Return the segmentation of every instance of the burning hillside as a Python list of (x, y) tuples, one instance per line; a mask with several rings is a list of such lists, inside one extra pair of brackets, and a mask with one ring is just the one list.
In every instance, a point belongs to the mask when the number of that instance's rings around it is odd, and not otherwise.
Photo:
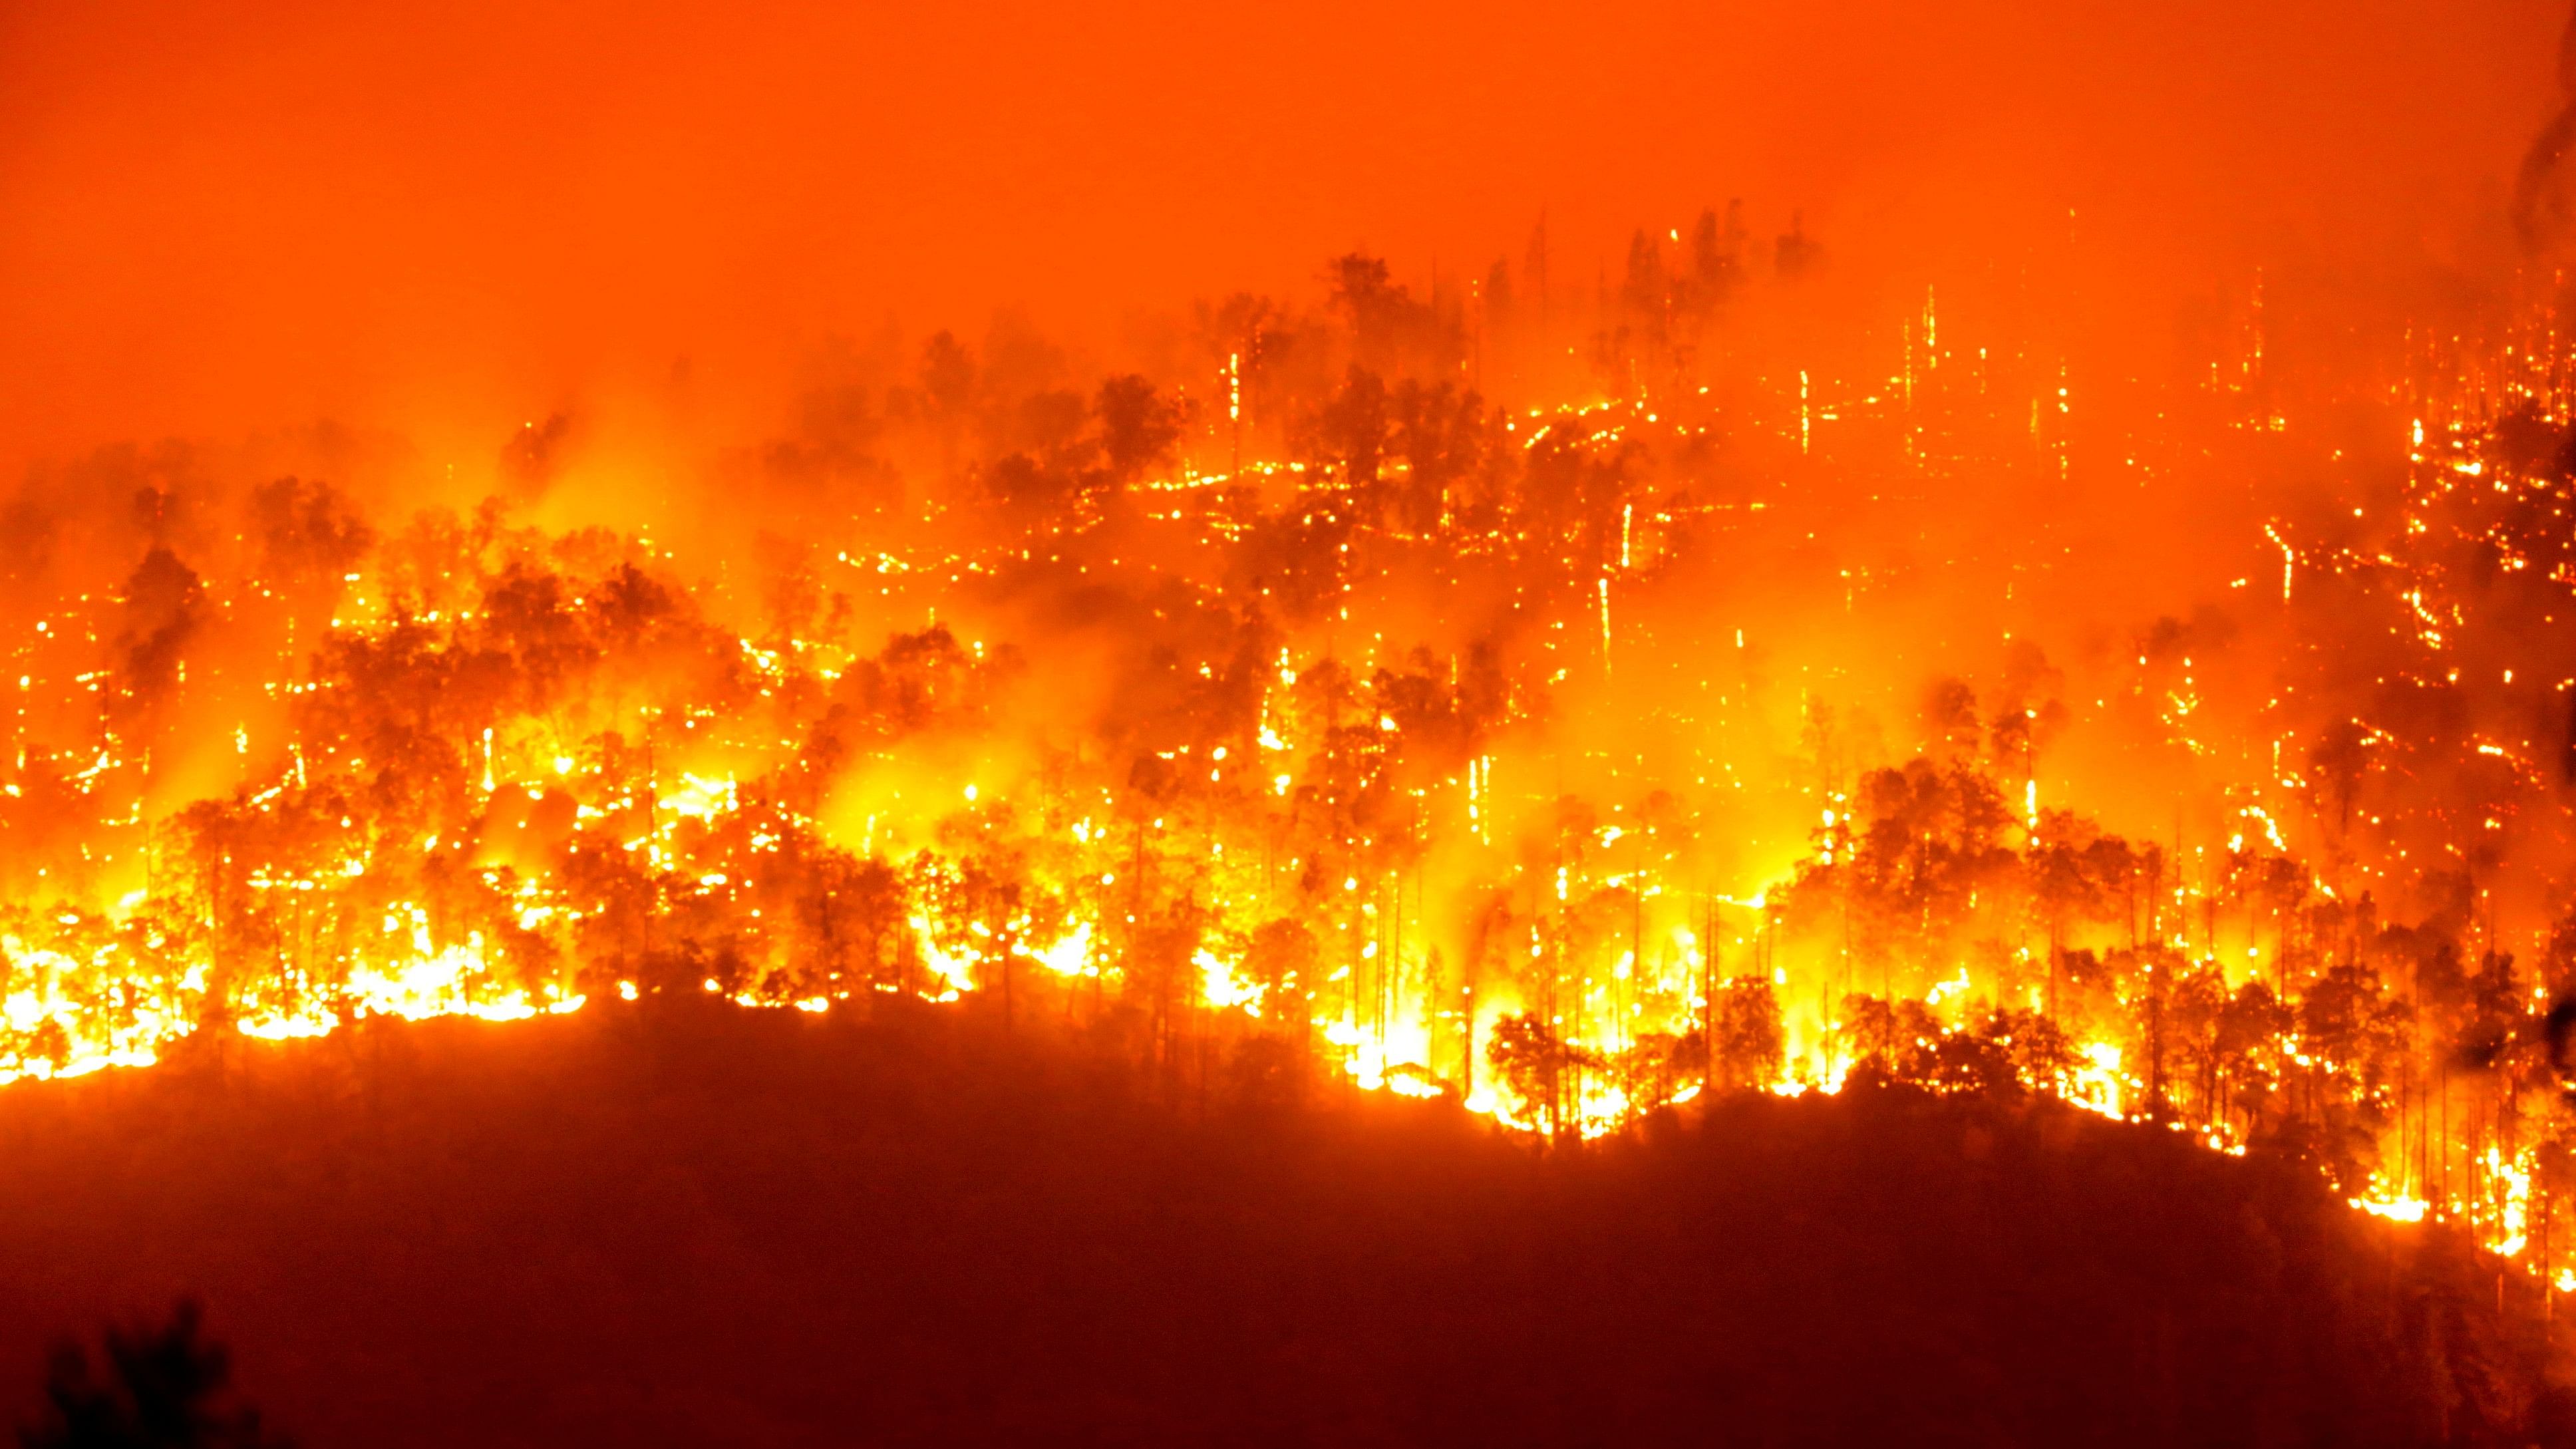
[(1848, 0), (1815, 14), (1652, 11), (1573, 34), (1556, 13), (1423, 15), (1349, 46), (1233, 12), (1000, 24), (768, 11), (723, 26), (653, 5), (609, 28), (571, 15), (114, 24), (36, 6), (0, 26), (0, 626), (0, 1084), (21, 1101), (260, 1050), (327, 1051), (399, 1024), (469, 1016), (543, 1040), (655, 1013), (738, 1012), (781, 1032), (946, 1012), (1031, 1046), (1075, 1038), (1179, 1100), (1338, 1091), (1410, 1098), (1538, 1154), (1585, 1161), (1676, 1124), (1784, 1112), (2087, 1113), (2175, 1172), (2271, 1173), (2488, 1255), (2497, 1307), (2576, 1294), (2576, 615), (2576, 372), (2567, 165), (2576, 70), (2552, 80), (2535, 4), (2100, 17), (1994, 0), (1942, 22)]
[[(385, 507), (298, 475), (235, 485), (219, 457), (109, 454), (41, 481), (16, 502), (7, 589), (19, 613), (5, 806), (6, 1068), (23, 1077), (146, 1064), (193, 1032), (318, 1036), (370, 1015), (520, 1018), (675, 992), (809, 1012), (892, 993), (1077, 1020), (1172, 1071), (1211, 1052), (1459, 1102), (1523, 1131), (1590, 1137), (1704, 1095), (1840, 1091), (1855, 1075), (1952, 1091), (2039, 1092), (2239, 1153), (2259, 1143), (2304, 1156), (2374, 1211), (2456, 1218), (2544, 1277), (2565, 1167), (2547, 1007), (2576, 946), (2552, 907), (2568, 855), (2571, 711), (2554, 613), (2570, 603), (2567, 355), (2545, 301), (2490, 336), (2408, 337), (2365, 392), (2266, 356), (2265, 296), (2250, 290), (2209, 367), (2101, 389), (1974, 304), (1843, 325), (1802, 293), (1818, 244), (1793, 229), (1756, 256), (1735, 213), (1708, 212), (1685, 240), (1639, 233), (1618, 294), (1574, 317), (1513, 301), (1513, 272), (1419, 297), (1363, 255), (1336, 260), (1315, 310), (1239, 297), (1198, 315), (1196, 377), (1080, 379), (1033, 337), (934, 338), (809, 394), (799, 430), (718, 464), (760, 523), (748, 539), (718, 505), (660, 529), (548, 526), (548, 491), (577, 487), (578, 422), (533, 423), (499, 453), (500, 490), (470, 509)], [(2067, 627), (2067, 600), (2106, 591), (2085, 534), (2145, 503), (2196, 452), (2246, 470), (2237, 516), (2205, 519), (2192, 611)], [(1980, 540), (1942, 518), (1955, 478), (2031, 505), (2027, 526)], [(1560, 406), (1498, 406), (1473, 381), (1502, 388), (1623, 394)], [(2327, 453), (2333, 488), (2281, 480)], [(1593, 381), (1556, 376), (1570, 336)]]

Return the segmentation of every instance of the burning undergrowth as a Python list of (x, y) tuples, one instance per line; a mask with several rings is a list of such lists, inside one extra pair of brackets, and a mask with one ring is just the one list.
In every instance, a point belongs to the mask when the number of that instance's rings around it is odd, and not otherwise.
[(13, 623), (0, 816), (0, 1070), (38, 1078), (148, 1063), (199, 1037), (317, 1037), (378, 1017), (538, 1018), (606, 1001), (710, 997), (819, 1015), (862, 1000), (990, 1001), (1006, 1019), (1074, 1023), (1166, 1074), (1210, 1053), (1309, 1064), (1566, 1141), (1611, 1134), (1693, 1099), (1835, 1093), (1857, 1077), (1961, 1095), (2054, 1098), (2227, 1153), (2277, 1150), (2383, 1214), (2453, 1218), (2545, 1280), (2561, 1278), (2570, 1156), (2546, 1012), (2569, 967), (2566, 627), (2569, 364), (2546, 296), (2357, 349), (2252, 278), (2165, 352), (2116, 364), (1997, 288), (1863, 288), (1799, 227), (1757, 246), (1732, 210), (1632, 246), (1622, 285), (1583, 302), (1513, 293), (1511, 269), (1419, 295), (1368, 256), (1336, 260), (1314, 306), (1237, 296), (1169, 326), (1131, 372), (1084, 370), (1021, 323), (833, 353), (766, 442), (642, 460), (610, 421), (535, 420), (461, 483), (382, 439), (114, 452), (34, 478), (13, 503), (0, 587)]

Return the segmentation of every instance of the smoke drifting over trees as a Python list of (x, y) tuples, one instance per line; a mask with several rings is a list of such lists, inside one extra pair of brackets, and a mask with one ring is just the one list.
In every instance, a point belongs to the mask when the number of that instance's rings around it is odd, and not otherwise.
[[(1237, 1079), (1282, 1100), (1331, 1082), (1446, 1102), (1553, 1145), (1848, 1087), (2094, 1111), (2205, 1154), (2259, 1156), (2382, 1216), (2447, 1222), (2531, 1292), (2576, 1291), (2563, 1217), (2576, 1192), (2561, 1003), (2576, 971), (2576, 428), (2550, 6), (2091, 15), (1997, 1), (1935, 17), (1869, 4), (1754, 15), (1407, 14), (1350, 48), (1248, 12), (1012, 26), (768, 12), (712, 39), (675, 14), (529, 16), (525, 46), (477, 47), (477, 15), (129, 27), (40, 5), (4, 22), (0, 261), (0, 370), (0, 1077), (62, 1077), (438, 1015), (510, 1020), (708, 999), (823, 1016), (961, 1003), (1035, 1036), (1070, 1032), (1165, 1090)], [(386, 80), (449, 75), (515, 98), (485, 111)], [(318, 175), (371, 177), (315, 222)]]
[(1153, 1063), (1252, 1038), (1385, 1089), (1453, 1097), (1553, 1138), (1607, 1131), (1694, 1093), (1833, 1090), (1850, 1078), (2049, 1095), (2312, 1161), (2356, 1201), (2457, 1216), (2550, 1274), (2560, 1132), (2541, 1016), (2565, 969), (2567, 685), (2551, 675), (2567, 448), (2554, 297), (2502, 286), (2433, 346), (2405, 332), (2329, 349), (2273, 277), (2249, 274), (2189, 366), (2104, 375), (2026, 290), (1928, 281), (1891, 316), (1794, 222), (1766, 267), (1733, 204), (1632, 240), (1621, 286), (1529, 311), (1341, 253), (1302, 297), (1235, 296), (1194, 307), (1147, 371), (1087, 371), (1020, 319), (824, 352), (781, 433), (706, 458), (702, 477), (651, 495), (620, 484), (578, 416), (524, 423), (496, 443), (492, 493), (457, 507), (393, 445), (329, 432), (280, 446), (102, 453), (21, 492), (19, 709), (10, 726), (11, 1070), (42, 1075), (145, 1060), (191, 1031), (314, 1034), (374, 1013), (530, 1016), (613, 996), (703, 992), (770, 1006), (973, 991), (1128, 1034)]

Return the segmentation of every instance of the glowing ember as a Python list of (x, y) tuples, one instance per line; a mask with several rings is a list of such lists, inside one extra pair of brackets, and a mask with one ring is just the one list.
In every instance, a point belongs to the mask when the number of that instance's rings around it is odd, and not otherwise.
[[(2576, 632), (2568, 451), (2576, 361), (2547, 303), (2527, 304), (2498, 338), (2428, 341), (2398, 359), (2406, 417), (2335, 477), (2356, 504), (2208, 519), (2209, 561), (2146, 590), (2116, 633), (2072, 549), (1947, 527), (1941, 491), (1963, 475), (2028, 502), (2085, 477), (2156, 481), (2165, 459), (2282, 438), (2350, 399), (2346, 381), (2254, 389), (2255, 321), (2189, 382), (2102, 386), (1966, 300), (1831, 339), (1808, 317), (1790, 367), (1760, 332), (1724, 358), (1696, 351), (1745, 301), (1743, 240), (1708, 219), (1695, 261), (1668, 272), (1650, 236), (1600, 319), (1621, 365), (1570, 378), (1548, 326), (1442, 290), (1418, 298), (1365, 256), (1337, 260), (1327, 306), (1224, 323), (1217, 373), (1068, 390), (1017, 384), (943, 333), (884, 392), (883, 453), (821, 464), (784, 441), (752, 471), (799, 533), (665, 545), (637, 531), (539, 527), (510, 506), (403, 512), (291, 479), (206, 501), (194, 535), (136, 545), (105, 581), (64, 557), (18, 574), (0, 816), (0, 1080), (146, 1065), (192, 1032), (315, 1037), (365, 1017), (516, 1019), (675, 992), (814, 1013), (895, 993), (1117, 1027), (1164, 1063), (1261, 1050), (1568, 1141), (1729, 1093), (1837, 1093), (1857, 1083), (2048, 1097), (2234, 1153), (2270, 1146), (2309, 1157), (2368, 1213), (2466, 1222), (2493, 1251), (2558, 1277), (2550, 1225), (2567, 1176), (2548, 1006), (2576, 960), (2576, 917), (2540, 913), (2571, 842), (2561, 631)], [(1471, 332), (1500, 389), (1543, 398), (1499, 408), (1456, 380)], [(1341, 364), (1300, 378), (1272, 370), (1289, 328)], [(1927, 573), (1972, 607), (1921, 619)], [(796, 495), (817, 467), (857, 492)]]

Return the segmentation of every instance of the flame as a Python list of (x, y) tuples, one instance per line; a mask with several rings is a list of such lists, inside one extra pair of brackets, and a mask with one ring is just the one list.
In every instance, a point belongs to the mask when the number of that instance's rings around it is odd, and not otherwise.
[[(997, 531), (1000, 494), (958, 494), (874, 537), (807, 541), (838, 602), (755, 620), (737, 579), (691, 572), (649, 539), (429, 524), (298, 581), (257, 565), (38, 601), (12, 654), (0, 870), (0, 1082), (150, 1065), (195, 1033), (314, 1038), (372, 1017), (517, 1021), (670, 991), (807, 1014), (900, 992), (943, 1003), (1029, 992), (1067, 1018), (1133, 1007), (1163, 1031), (1292, 1044), (1367, 1090), (1449, 1102), (1509, 1129), (1580, 1141), (1718, 1097), (1829, 1095), (1874, 1080), (1934, 1093), (2035, 1093), (2234, 1155), (2311, 1113), (2361, 1148), (2336, 1170), (2365, 1214), (2461, 1223), (2492, 1251), (2567, 1284), (2536, 1236), (2552, 1211), (2535, 1148), (2465, 1135), (2427, 1145), (2425, 1076), (2458, 1028), (2399, 992), (2362, 921), (2429, 877), (2491, 868), (2525, 838), (2576, 838), (2546, 764), (2555, 742), (2515, 733), (2570, 691), (2516, 651), (2538, 590), (2576, 581), (2546, 480), (2523, 477), (2484, 422), (2500, 396), (2561, 427), (2570, 368), (2461, 356), (2417, 387), (2401, 506), (2326, 535), (2276, 516), (2233, 541), (2282, 572), (2239, 595), (2283, 641), (2340, 644), (2365, 616), (2371, 689), (2316, 702), (2175, 625), (2042, 700), (2044, 668), (1967, 686), (1921, 732), (1887, 700), (1838, 717), (1828, 682), (1909, 636), (1902, 582), (1866, 557), (1836, 562), (1817, 619), (1761, 618), (1757, 598), (1690, 594), (1695, 529), (1756, 561), (1797, 557), (1853, 500), (1726, 497), (1652, 442), (1722, 436), (1818, 482), (1883, 425), (1896, 478), (1943, 480), (1934, 410), (2012, 440), (2008, 459), (2062, 485), (2079, 463), (2064, 359), (1973, 390), (1927, 309), (1900, 362), (1851, 378), (1814, 364), (1756, 372), (1733, 400), (1639, 370), (1631, 394), (1505, 412), (1443, 394), (1493, 445), (1470, 477), (1431, 457), (1271, 458), (1258, 350), (1226, 348), (1226, 454), (1111, 465), (1100, 437), (1042, 525)], [(1005, 640), (990, 599), (1065, 573), (1134, 606), (1121, 631), (1185, 615), (1118, 679), (1152, 707), (1101, 706), (1094, 638)], [(1532, 643), (1472, 639), (1357, 589), (1362, 560), (1436, 595), (1456, 570), (1488, 567)], [(187, 593), (264, 643), (189, 682), (162, 672), (133, 613)], [(2475, 733), (2365, 716), (2383, 688), (2466, 689), (2501, 694)], [(2551, 1084), (2526, 1053), (2485, 1086), (2435, 1085), (2494, 1119)], [(2499, 949), (2470, 997), (2517, 1030), (2546, 1010)], [(2306, 423), (2236, 390), (2222, 427), (2276, 434)], [(2126, 835), (2084, 811), (2089, 793), (2128, 798)], [(2465, 548), (2499, 564), (2485, 585), (2448, 560)]]

